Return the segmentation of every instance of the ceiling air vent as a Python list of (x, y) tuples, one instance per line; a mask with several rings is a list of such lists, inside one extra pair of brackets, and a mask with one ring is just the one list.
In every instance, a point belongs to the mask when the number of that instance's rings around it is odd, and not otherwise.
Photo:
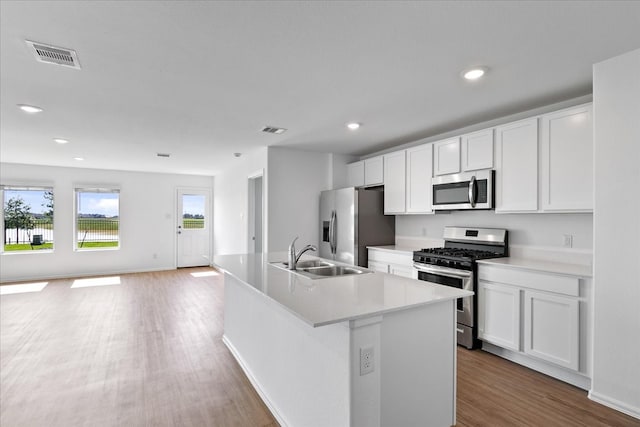
[(275, 134), (280, 134), (284, 133), (287, 129), (274, 127), (270, 126), (265, 126), (262, 130), (263, 132)]
[(77, 69), (81, 69), (78, 59), (77, 54), (74, 50), (48, 45), (41, 43), (25, 40), (32, 51), (36, 59), (40, 62), (55, 64)]

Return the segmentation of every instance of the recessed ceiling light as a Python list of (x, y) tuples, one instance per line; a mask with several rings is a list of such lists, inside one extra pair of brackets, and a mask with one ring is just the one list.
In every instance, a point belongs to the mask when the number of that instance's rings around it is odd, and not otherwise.
[(35, 106), (23, 104), (18, 104), (18, 106), (22, 111), (33, 114), (36, 113), (42, 112), (43, 110), (42, 108)]
[(474, 80), (478, 79), (484, 75), (486, 73), (487, 69), (486, 67), (476, 67), (471, 69), (470, 69), (463, 72), (463, 77), (468, 80)]
[(354, 122), (350, 123), (348, 123), (347, 126), (350, 130), (356, 130), (361, 126), (360, 123)]
[(68, 140), (61, 138), (55, 138), (52, 140), (59, 144), (65, 144), (69, 143), (69, 140)]
[(238, 158), (242, 156), (242, 153), (236, 152), (237, 153), (233, 153), (234, 157)]
[(85, 159), (81, 157), (74, 157), (73, 159), (77, 161), (82, 161)]

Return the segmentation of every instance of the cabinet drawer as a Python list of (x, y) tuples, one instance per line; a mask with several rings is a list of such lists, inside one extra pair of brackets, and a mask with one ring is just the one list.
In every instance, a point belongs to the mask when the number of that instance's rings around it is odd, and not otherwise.
[(520, 269), (502, 268), (483, 265), (478, 266), (478, 274), (479, 280), (508, 284), (533, 289), (577, 297), (579, 296), (579, 278), (532, 271)]
[(398, 253), (391, 253), (391, 252), (372, 249), (368, 249), (368, 260), (373, 261), (382, 262), (390, 264), (396, 264), (407, 267), (412, 268), (413, 266), (413, 262), (412, 255), (408, 254)]

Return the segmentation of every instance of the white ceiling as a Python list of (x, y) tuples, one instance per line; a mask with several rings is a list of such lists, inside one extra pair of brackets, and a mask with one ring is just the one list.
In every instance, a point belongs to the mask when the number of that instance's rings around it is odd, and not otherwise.
[[(260, 147), (278, 145), (320, 151), (361, 155), (486, 120), (591, 93), (591, 64), (640, 47), (640, 2), (585, 1), (549, 2), (297, 2), (45, 1), (1, 1), (1, 65), (0, 155), (3, 162), (212, 175), (234, 164), (233, 152), (247, 153)], [(27, 39), (77, 50), (82, 70), (36, 62), (23, 40)], [(480, 64), (491, 68), (485, 79), (474, 84), (462, 80), (459, 73), (467, 67)], [(16, 104), (32, 104), (45, 108), (41, 114), (28, 115), (17, 109)], [(265, 124), (289, 129), (284, 135), (272, 135), (259, 131)], [(356, 133), (344, 127), (349, 120), (364, 123)], [(51, 140), (59, 136), (72, 142), (61, 146)], [(157, 152), (172, 153), (169, 159), (155, 157)], [(84, 156), (85, 162), (73, 161), (74, 156)]]

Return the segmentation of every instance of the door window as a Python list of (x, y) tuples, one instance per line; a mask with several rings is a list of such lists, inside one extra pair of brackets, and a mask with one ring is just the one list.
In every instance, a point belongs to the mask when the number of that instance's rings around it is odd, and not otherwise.
[(206, 195), (190, 194), (182, 194), (182, 221), (184, 229), (204, 229), (206, 223), (205, 219), (206, 205)]

